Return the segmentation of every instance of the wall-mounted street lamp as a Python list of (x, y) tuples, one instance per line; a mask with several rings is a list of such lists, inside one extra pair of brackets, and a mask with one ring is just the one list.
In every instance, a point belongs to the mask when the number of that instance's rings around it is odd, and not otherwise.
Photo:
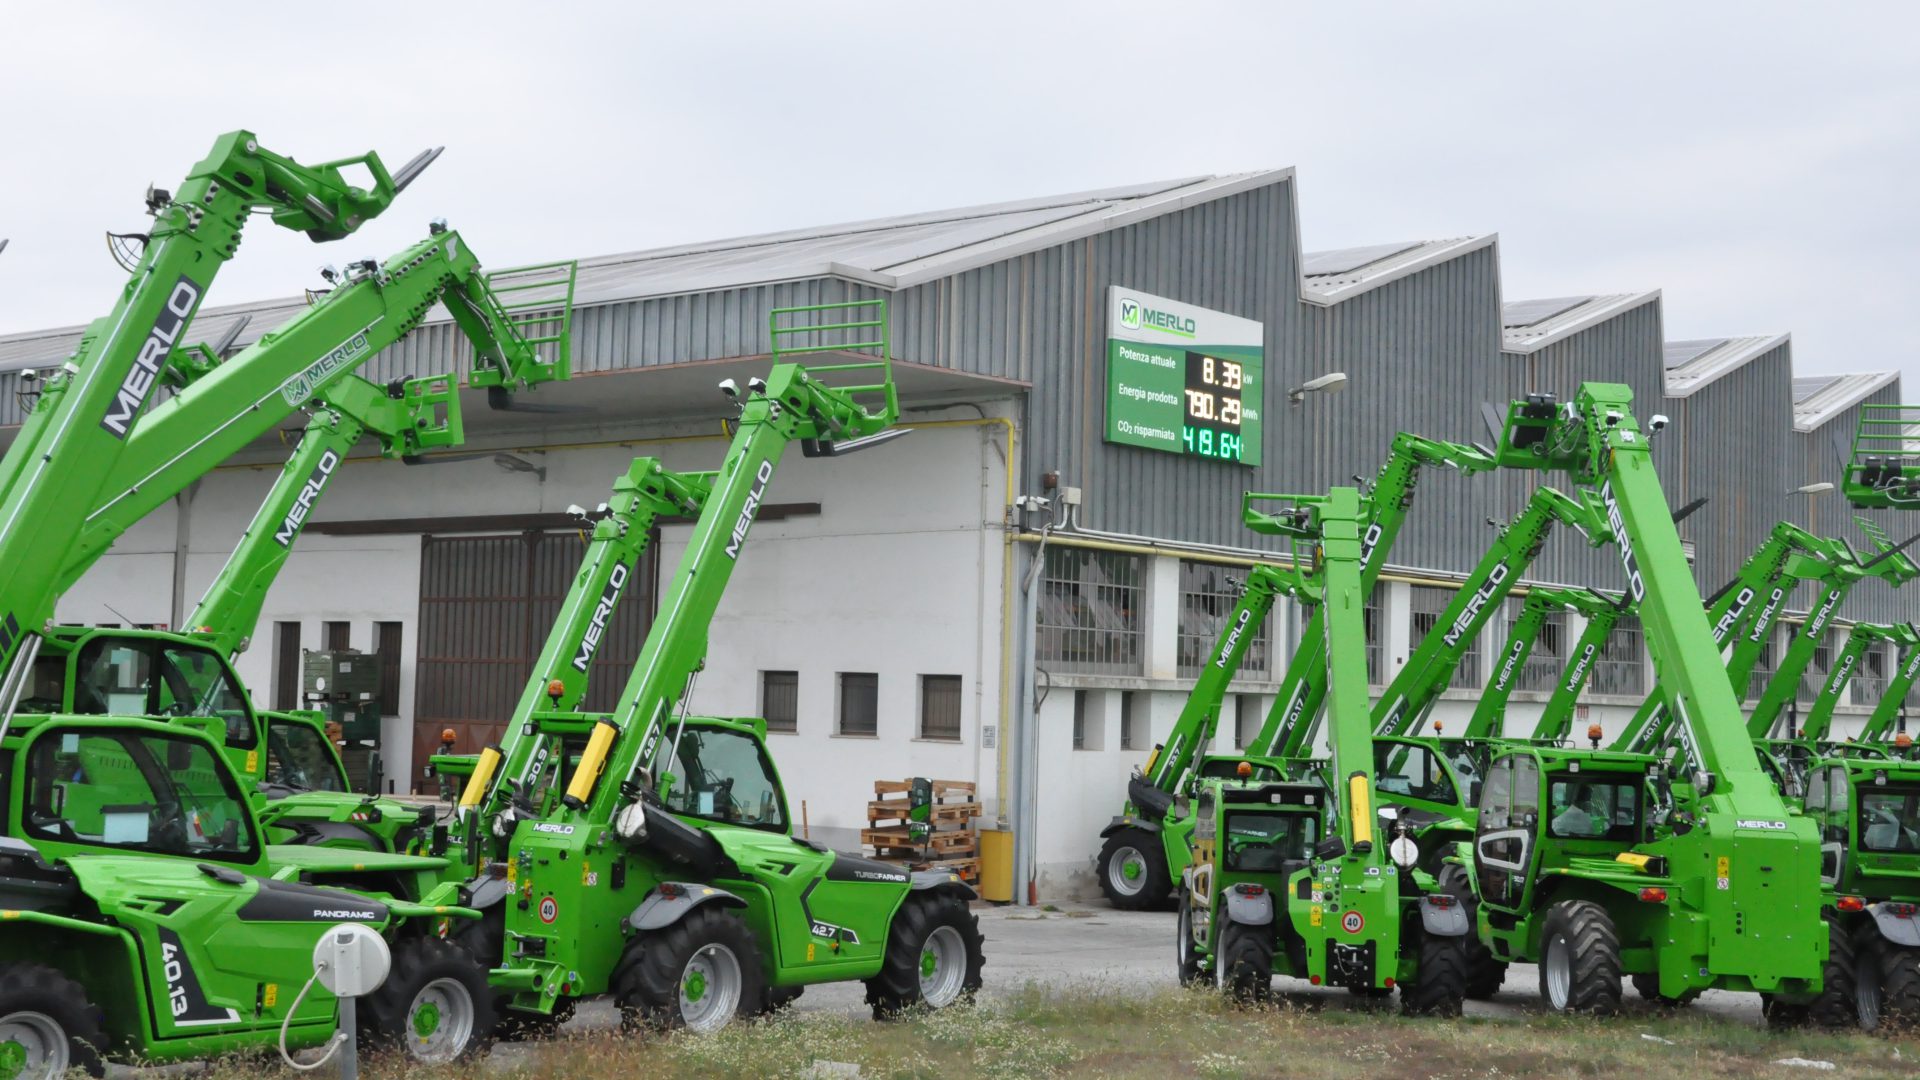
[(1293, 406), (1300, 406), (1307, 393), (1334, 393), (1343, 390), (1348, 382), (1348, 376), (1343, 372), (1334, 372), (1311, 379), (1296, 387), (1288, 390), (1288, 403)]

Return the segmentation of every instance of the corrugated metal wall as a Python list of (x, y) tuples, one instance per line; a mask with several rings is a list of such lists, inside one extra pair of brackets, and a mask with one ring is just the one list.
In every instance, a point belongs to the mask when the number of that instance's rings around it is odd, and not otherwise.
[(1784, 343), (1683, 398), (1667, 399), (1665, 410), (1675, 422), (1669, 434), (1680, 460), (1663, 473), (1670, 499), (1676, 506), (1703, 496), (1709, 501), (1681, 525), (1682, 537), (1696, 544), (1695, 576), (1704, 594), (1710, 594), (1731, 578), (1777, 522), (1791, 517), (1804, 507), (1783, 492), (1799, 483), (1790, 479), (1788, 433), (1792, 428), (1791, 349)]
[[(1855, 516), (1873, 519), (1897, 544), (1920, 531), (1920, 514), (1888, 510), (1864, 511), (1852, 508), (1838, 491), (1826, 495), (1793, 497), (1789, 502), (1794, 505), (1798, 522), (1816, 535), (1845, 538), (1867, 558), (1873, 554), (1873, 545), (1854, 522)], [(1791, 465), (1795, 479), (1780, 490), (1802, 483), (1827, 482), (1839, 484), (1861, 414), (1858, 404), (1837, 415), (1812, 432), (1791, 435)], [(1856, 584), (1837, 614), (1848, 621), (1901, 621), (1913, 619), (1916, 601), (1920, 601), (1920, 582), (1909, 583), (1897, 591), (1876, 579)], [(1862, 404), (1900, 404), (1901, 384), (1897, 381), (1868, 396)], [(1796, 609), (1805, 610), (1811, 602), (1811, 589), (1804, 589), (1794, 597)], [(1906, 550), (1909, 555), (1920, 560), (1920, 544)]]

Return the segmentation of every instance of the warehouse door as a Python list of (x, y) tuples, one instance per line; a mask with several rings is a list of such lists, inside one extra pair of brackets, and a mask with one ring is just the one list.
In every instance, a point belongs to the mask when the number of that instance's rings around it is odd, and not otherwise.
[[(586, 551), (581, 535), (571, 532), (531, 532), (506, 536), (424, 537), (416, 675), (414, 762), (424, 765), (428, 755), (440, 752), (442, 730), (455, 731), (455, 753), (473, 753), (501, 737)], [(656, 573), (651, 543), (632, 584), (624, 592), (593, 662), (586, 708), (609, 712), (632, 667), (653, 615)]]

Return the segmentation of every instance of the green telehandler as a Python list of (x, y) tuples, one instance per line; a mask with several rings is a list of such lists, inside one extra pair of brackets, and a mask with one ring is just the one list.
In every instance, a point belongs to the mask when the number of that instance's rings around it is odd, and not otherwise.
[[(1464, 908), (1417, 865), (1412, 842), (1395, 821), (1393, 839), (1380, 835), (1367, 683), (1361, 527), (1369, 518), (1357, 489), (1336, 487), (1326, 497), (1247, 495), (1242, 514), (1251, 528), (1294, 538), (1295, 552), (1288, 591), (1309, 597), (1322, 617), (1331, 754), (1304, 780), (1255, 779), (1249, 762), (1232, 778), (1203, 777), (1193, 798), (1193, 861), (1183, 872), (1176, 934), (1179, 975), (1184, 982), (1206, 979), (1241, 998), (1264, 1000), (1276, 973), (1370, 997), (1401, 991), (1402, 1010), (1412, 1015), (1458, 1015), (1466, 992), (1465, 944), (1471, 928)], [(1253, 502), (1279, 499), (1288, 504), (1276, 513), (1256, 510)]]
[(1580, 485), (1595, 485), (1643, 623), (1663, 705), (1674, 716), (1672, 749), (1664, 756), (1520, 744), (1498, 747), (1482, 781), (1474, 840), (1464, 855), (1477, 893), (1479, 936), (1499, 960), (1538, 963), (1542, 998), (1555, 1010), (1608, 1011), (1619, 1007), (1622, 976), (1636, 977), (1641, 993), (1677, 1003), (1707, 988), (1759, 991), (1771, 1014), (1809, 1007), (1824, 985), (1828, 931), (1821, 918), (1820, 843), (1812, 822), (1791, 813), (1752, 745), (1652, 463), (1647, 438), (1667, 425), (1662, 416), (1641, 427), (1631, 412), (1631, 389), (1618, 384), (1586, 383), (1572, 402), (1535, 394), (1510, 405), (1498, 455), (1502, 466), (1562, 471)]
[[(557, 709), (536, 711), (521, 738), (523, 756), (577, 739), (581, 748), (556, 801), (517, 784), (502, 751), (484, 750), (462, 797), (466, 837), (483, 836), (508, 856), (487, 866), (502, 895), (501, 954), (491, 981), (529, 1021), (562, 1013), (580, 998), (611, 993), (630, 1025), (713, 1031), (746, 1014), (780, 1007), (810, 983), (863, 980), (875, 1016), (890, 1016), (910, 1005), (951, 1006), (978, 988), (983, 960), (971, 889), (950, 872), (919, 872), (830, 850), (793, 835), (786, 794), (765, 743), (763, 721), (691, 717), (691, 700), (712, 620), (784, 452), (795, 441), (811, 457), (835, 457), (889, 438), (898, 407), (887, 350), (884, 300), (777, 310), (770, 318), (776, 359), (769, 377), (721, 387), (741, 407), (733, 438), (678, 565), (665, 580), (658, 613), (612, 715)], [(806, 367), (788, 356), (824, 352), (879, 354), (880, 358)], [(823, 311), (839, 322), (806, 323)]]
[[(1144, 766), (1129, 780), (1127, 805), (1104, 829), (1095, 871), (1103, 891), (1117, 908), (1140, 910), (1165, 904), (1187, 863), (1193, 818), (1176, 810), (1176, 797), (1190, 794), (1197, 778), (1207, 775), (1234, 777), (1242, 755), (1198, 756), (1197, 748), (1211, 744), (1225, 695), (1245, 652), (1285, 585), (1276, 567), (1251, 567), (1239, 598), (1208, 655), (1208, 660), (1165, 743), (1155, 746)], [(1422, 470), (1444, 466), (1469, 475), (1492, 468), (1491, 454), (1476, 447), (1427, 439), (1403, 431), (1396, 438), (1369, 491), (1370, 516), (1362, 536), (1362, 582), (1370, 591), (1385, 566), (1388, 554), (1408, 516)], [(1307, 756), (1311, 742), (1284, 745), (1276, 741), (1284, 723), (1317, 713), (1326, 690), (1323, 630), (1313, 614), (1283, 680), (1274, 708), (1244, 754), (1258, 776), (1285, 776), (1287, 759)]]
[[(334, 1000), (305, 986), (312, 948), (331, 924), (349, 920), (379, 927), (393, 944), (397, 973), (359, 1012), (364, 1035), (402, 1044), (419, 1059), (449, 1061), (471, 1050), (488, 1032), (484, 968), (436, 935), (450, 918), (474, 918), (455, 883), (437, 881), (445, 860), (400, 856), (346, 858), (312, 848), (304, 859), (282, 860), (269, 848), (245, 789), (224, 755), (229, 716), (215, 701), (175, 699), (171, 722), (117, 715), (20, 714), (71, 558), (101, 497), (150, 432), (193, 421), (188, 395), (221, 377), (218, 370), (149, 412), (146, 403), (208, 286), (256, 211), (320, 240), (342, 237), (382, 210), (433, 157), (428, 153), (393, 175), (373, 156), (309, 167), (261, 148), (249, 132), (225, 135), (174, 194), (149, 191), (152, 231), (121, 246), (133, 266), (130, 280), (112, 314), (90, 325), (73, 357), (48, 379), (0, 468), (0, 763), (5, 803), (0, 921), (22, 925), (0, 939), (0, 1063), (25, 1076), (102, 1068), (104, 1059), (162, 1061), (324, 1041), (334, 1027)], [(411, 899), (307, 883), (349, 884), (361, 875), (376, 875)], [(340, 168), (362, 163), (375, 180), (371, 192), (347, 185)], [(202, 430), (185, 448), (204, 448), (225, 435)]]

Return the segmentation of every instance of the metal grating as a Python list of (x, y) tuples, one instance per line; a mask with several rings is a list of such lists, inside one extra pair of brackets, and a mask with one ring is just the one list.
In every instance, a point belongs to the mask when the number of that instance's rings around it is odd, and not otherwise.
[(1590, 689), (1594, 694), (1609, 695), (1640, 696), (1646, 693), (1644, 639), (1644, 631), (1639, 617), (1623, 617), (1618, 621), (1596, 657), (1589, 684)]
[(1139, 556), (1078, 548), (1051, 547), (1046, 550), (1038, 628), (1037, 661), (1053, 673), (1136, 675), (1143, 673), (1143, 603), (1145, 564)]
[[(473, 753), (499, 738), (533, 672), (533, 665), (579, 568), (585, 546), (577, 533), (533, 533), (501, 536), (423, 537), (415, 706), (415, 762), (439, 750), (443, 728), (455, 730), (455, 752)], [(655, 579), (654, 549), (651, 545), (637, 575), (613, 614), (592, 665), (591, 680), (583, 706), (589, 711), (611, 711), (651, 622)]]
[[(1226, 566), (1183, 559), (1181, 567), (1177, 673), (1180, 678), (1197, 678), (1211, 658), (1215, 647), (1242, 595), (1242, 588)], [(1252, 640), (1245, 646), (1236, 677), (1251, 680), (1270, 679), (1274, 670), (1269, 626), (1272, 620), (1267, 619), (1257, 626)]]

